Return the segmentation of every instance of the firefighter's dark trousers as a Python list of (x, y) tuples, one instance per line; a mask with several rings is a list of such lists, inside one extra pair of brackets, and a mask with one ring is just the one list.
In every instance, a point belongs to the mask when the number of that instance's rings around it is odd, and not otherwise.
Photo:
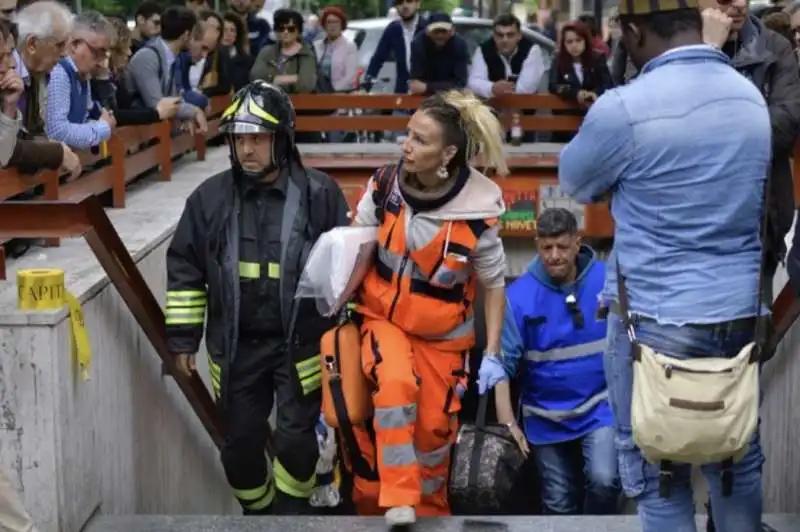
[[(229, 378), (216, 367), (211, 367), (212, 381), (216, 370), (222, 384), (222, 396), (219, 402), (225, 438), (221, 458), (229, 482), (245, 514), (299, 514), (311, 511), (307, 501), (315, 486), (315, 469), (319, 451), (315, 431), (320, 413), (320, 388), (305, 394), (299, 379), (319, 370), (319, 357), (315, 354), (316, 365), (310, 357), (304, 375), (298, 376), (298, 368), (302, 369), (302, 363), (296, 364), (289, 360), (282, 341), (274, 340), (242, 340), (231, 368)], [(277, 418), (272, 440), (275, 456), (270, 473), (265, 451), (268, 421), (274, 402), (277, 406)]]

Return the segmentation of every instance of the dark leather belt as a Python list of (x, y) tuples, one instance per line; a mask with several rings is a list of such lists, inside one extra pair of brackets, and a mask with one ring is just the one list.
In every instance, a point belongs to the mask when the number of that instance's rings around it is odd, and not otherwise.
[[(700, 323), (702, 324), (688, 323), (684, 325), (699, 329), (720, 329), (724, 328), (730, 332), (751, 331), (755, 331), (756, 321), (756, 316), (751, 316), (723, 322), (713, 323)], [(605, 309), (604, 313), (612, 312), (618, 315), (622, 315), (618, 301), (612, 301)], [(656, 323), (655, 319), (648, 317), (635, 314), (633, 316), (634, 322), (649, 322)], [(769, 320), (769, 316), (763, 316), (760, 318)], [(597, 314), (601, 315), (601, 310), (599, 309)]]

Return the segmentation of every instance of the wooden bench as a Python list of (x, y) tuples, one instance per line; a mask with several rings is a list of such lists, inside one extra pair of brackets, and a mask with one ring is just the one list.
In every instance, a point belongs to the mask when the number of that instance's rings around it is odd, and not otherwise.
[[(396, 116), (376, 114), (363, 114), (359, 116), (338, 116), (334, 115), (314, 116), (303, 116), (302, 111), (330, 111), (354, 109), (365, 111), (410, 111), (419, 108), (425, 97), (414, 95), (367, 95), (349, 94), (327, 95), (293, 95), (292, 101), (298, 113), (296, 127), (297, 131), (305, 132), (338, 131), (352, 132), (361, 131), (401, 131), (406, 129), (408, 116)], [(513, 112), (535, 111), (544, 112), (575, 110), (575, 106), (555, 96), (546, 94), (534, 95), (510, 95), (490, 100), (489, 104), (498, 111), (501, 121), (506, 129), (510, 129)], [(524, 114), (520, 118), (520, 126), (527, 132), (576, 131), (581, 123), (581, 117), (568, 115)]]

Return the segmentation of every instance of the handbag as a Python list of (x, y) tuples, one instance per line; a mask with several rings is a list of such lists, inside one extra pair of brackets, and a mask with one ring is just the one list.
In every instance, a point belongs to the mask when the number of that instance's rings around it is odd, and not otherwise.
[(457, 435), (454, 454), (452, 458), (449, 482), (449, 502), (454, 514), (473, 515), (501, 514), (510, 499), (517, 475), (525, 460), (508, 426), (501, 424), (486, 424), (486, 413), (488, 401), (488, 394), (484, 394), (479, 401), (476, 424), (463, 424)]
[(759, 391), (759, 365), (768, 334), (768, 318), (761, 313), (764, 294), (764, 269), (770, 180), (768, 176), (765, 186), (764, 214), (761, 229), (762, 252), (758, 274), (757, 305), (754, 339), (733, 358), (707, 357), (683, 359), (664, 354), (637, 340), (627, 292), (618, 257), (616, 263), (620, 316), (630, 339), (633, 363), (633, 382), (631, 406), (631, 422), (634, 442), (648, 462), (660, 464), (659, 490), (662, 497), (669, 497), (669, 479), (674, 462), (697, 465), (721, 462), (722, 496), (730, 496), (733, 481), (732, 466), (747, 453), (749, 441), (758, 427)]

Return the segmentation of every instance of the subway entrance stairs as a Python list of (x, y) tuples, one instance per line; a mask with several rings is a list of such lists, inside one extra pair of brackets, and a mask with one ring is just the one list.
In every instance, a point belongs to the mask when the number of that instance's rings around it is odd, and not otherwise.
[[(270, 531), (293, 532), (373, 532), (387, 529), (382, 517), (306, 516), (254, 517), (228, 516), (137, 516), (97, 516), (89, 522), (83, 532), (259, 532)], [(641, 528), (637, 516), (621, 515), (617, 516), (583, 516), (579, 517), (525, 516), (421, 518), (411, 530), (418, 532), (581, 532), (639, 532)], [(777, 532), (791, 532), (800, 531), (800, 515), (779, 514), (764, 516), (764, 523)], [(705, 516), (697, 516), (698, 530), (705, 530)]]

